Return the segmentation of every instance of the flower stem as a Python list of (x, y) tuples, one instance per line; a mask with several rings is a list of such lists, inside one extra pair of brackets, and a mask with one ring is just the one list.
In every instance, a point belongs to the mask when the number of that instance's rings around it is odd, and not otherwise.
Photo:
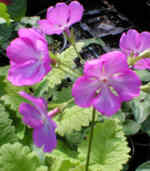
[(88, 148), (88, 150), (86, 162), (85, 171), (88, 171), (89, 164), (90, 158), (91, 149), (92, 145), (93, 135), (94, 130), (94, 126), (96, 111), (94, 107), (93, 106), (92, 116), (92, 120), (90, 134)]
[(80, 58), (81, 62), (85, 62), (84, 61), (81, 56), (77, 49), (75, 42), (75, 39), (73, 31), (72, 31), (69, 37), (68, 35), (65, 31), (64, 34), (64, 35), (70, 44), (71, 44), (75, 51), (78, 57)]

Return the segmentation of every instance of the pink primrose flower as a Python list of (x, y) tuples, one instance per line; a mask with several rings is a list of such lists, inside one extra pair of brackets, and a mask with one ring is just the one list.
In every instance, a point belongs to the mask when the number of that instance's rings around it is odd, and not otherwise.
[(40, 28), (44, 33), (49, 35), (54, 34), (58, 34), (58, 35), (65, 31), (69, 32), (68, 31), (69, 27), (73, 24), (80, 21), (82, 17), (83, 13), (84, 10), (82, 5), (78, 2), (77, 1), (73, 1), (68, 5), (67, 5), (64, 3), (57, 3), (55, 7), (52, 7), (48, 8), (47, 13), (46, 19), (39, 20), (38, 24), (40, 25)]
[(23, 28), (25, 29), (20, 29), (18, 33), (19, 37), (13, 40), (7, 48), (7, 56), (9, 57), (10, 61), (10, 68), (8, 72), (8, 80), (13, 84), (17, 86), (32, 85), (41, 81), (43, 78), (51, 69), (50, 63), (51, 63), (48, 50), (48, 46), (47, 42), (45, 38), (41, 33), (34, 29), (29, 29)]
[(116, 113), (120, 108), (123, 101), (128, 101), (139, 95), (141, 82), (137, 75), (136, 76), (135, 72), (130, 69), (129, 68), (125, 58), (124, 54), (118, 51), (113, 51), (115, 52), (110, 52), (103, 55), (98, 59), (93, 60), (89, 61), (86, 62), (84, 68), (84, 75), (78, 78), (75, 82), (72, 89), (72, 96), (74, 96), (75, 102), (75, 103), (81, 107), (86, 108), (92, 106), (98, 111), (107, 116), (110, 116)]
[[(139, 55), (139, 54), (145, 50), (150, 48), (150, 33), (148, 32), (144, 32), (140, 33), (133, 29), (130, 29), (127, 33), (123, 33), (120, 39), (120, 47), (123, 53), (124, 53), (128, 56), (133, 55), (133, 57), (135, 57)], [(146, 58), (146, 59), (139, 60), (134, 66), (134, 68), (139, 69), (150, 69), (150, 58)]]
[(55, 132), (56, 124), (53, 120), (52, 121), (49, 115), (48, 117), (47, 105), (46, 101), (42, 98), (36, 98), (22, 91), (22, 92), (19, 93), (21, 96), (30, 101), (30, 103), (22, 103), (19, 107), (19, 111), (23, 117), (23, 122), (34, 129), (33, 132), (33, 138), (34, 144), (38, 147), (43, 147), (43, 151), (46, 152), (50, 152), (55, 148), (56, 148), (57, 141), (56, 140), (56, 136)]

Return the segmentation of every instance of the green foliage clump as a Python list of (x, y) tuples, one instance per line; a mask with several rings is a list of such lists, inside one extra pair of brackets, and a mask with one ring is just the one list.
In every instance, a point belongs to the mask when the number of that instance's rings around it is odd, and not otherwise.
[[(125, 163), (128, 161), (129, 157), (129, 151), (130, 151), (125, 137), (121, 127), (118, 121), (119, 120), (113, 120), (109, 119), (111, 120), (105, 120), (104, 123), (97, 123), (95, 126), (94, 131), (94, 135), (92, 144), (92, 148), (90, 160), (90, 166), (91, 170), (98, 171), (120, 171)], [(78, 150), (79, 152), (79, 158), (84, 162), (86, 158), (88, 146), (88, 142), (89, 136), (88, 134), (88, 138), (80, 145)]]
[(30, 151), (30, 150), (27, 146), (23, 146), (23, 145), (19, 143), (14, 143), (16, 144), (4, 144), (0, 149), (0, 171), (48, 171), (46, 166), (42, 166), (41, 167), (40, 162), (36, 153)]
[[(94, 135), (92, 144), (92, 148), (90, 160), (89, 171), (120, 171), (123, 167), (124, 164), (128, 161), (129, 157), (129, 153), (130, 149), (129, 148), (121, 126), (119, 121), (110, 119), (111, 120), (106, 120), (102, 123), (97, 123), (95, 126), (94, 131)], [(50, 171), (85, 171), (86, 156), (87, 158), (88, 143), (90, 131), (87, 135), (87, 139), (83, 140), (83, 141), (78, 147), (78, 152), (75, 150), (70, 149), (69, 146), (61, 142), (58, 143), (57, 149), (56, 149), (50, 154), (47, 157), (50, 167)]]

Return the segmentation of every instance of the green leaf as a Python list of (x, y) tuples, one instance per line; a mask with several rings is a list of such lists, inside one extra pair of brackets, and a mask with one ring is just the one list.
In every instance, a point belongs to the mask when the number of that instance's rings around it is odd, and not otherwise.
[(47, 154), (47, 161), (51, 161), (49, 163), (50, 167), (50, 171), (70, 171), (70, 168), (73, 168), (79, 165), (80, 161), (77, 158), (77, 152), (73, 151), (70, 149), (69, 149), (67, 145), (66, 145), (62, 142), (58, 141), (58, 143), (57, 148), (51, 152), (53, 153)]
[(0, 34), (1, 32), (0, 37), (0, 44), (3, 49), (6, 49), (7, 45), (8, 47), (9, 39), (12, 35), (13, 29), (13, 25), (9, 24), (9, 25), (5, 23), (6, 24), (0, 24)]
[(17, 21), (18, 21), (24, 16), (25, 16), (26, 11), (27, 1), (25, 0), (12, 0), (12, 2), (8, 7), (8, 12), (12, 18), (16, 20)]
[[(119, 171), (123, 168), (123, 164), (124, 164), (128, 161), (129, 157), (129, 152), (130, 150), (127, 144), (126, 137), (125, 137), (121, 127), (118, 120), (113, 120), (109, 119), (111, 120), (105, 120), (104, 123), (97, 123), (95, 126), (93, 135), (95, 136), (93, 138), (90, 159), (90, 169), (96, 171)], [(88, 136), (87, 140), (84, 140), (84, 142), (80, 144), (78, 150), (79, 154), (79, 158), (84, 162), (85, 162), (87, 154), (88, 145), (89, 139), (89, 133)]]
[(7, 80), (4, 81), (5, 85), (5, 89), (4, 89), (6, 93), (1, 97), (0, 98), (4, 103), (5, 105), (9, 106), (12, 110), (17, 111), (18, 111), (19, 105), (23, 102), (27, 102), (27, 100), (26, 100), (22, 97), (19, 95), (19, 91), (28, 91), (28, 88), (26, 87), (18, 87), (13, 85)]
[[(5, 22), (9, 23), (10, 21), (10, 17), (7, 11), (7, 7), (4, 3), (0, 3), (0, 19), (4, 19), (4, 24)], [(0, 23), (1, 25), (1, 20)]]
[(140, 96), (136, 98), (130, 102), (132, 111), (135, 118), (136, 122), (140, 124), (141, 123), (150, 115), (150, 105), (149, 100), (150, 102), (150, 98), (149, 94), (145, 93), (141, 91)]
[[(73, 66), (75, 66), (75, 63), (73, 61), (76, 57), (77, 56), (75, 51), (73, 47), (71, 46), (68, 48), (60, 54), (57, 54), (57, 58), (59, 59), (61, 63), (63, 63), (67, 65), (67, 67), (66, 66), (59, 68), (59, 65), (58, 67), (54, 67), (51, 72), (49, 72), (48, 76), (47, 74), (48, 85), (50, 88), (54, 88), (56, 84), (57, 85), (60, 84), (62, 80), (66, 78), (67, 76), (71, 76), (72, 78), (72, 75), (76, 76), (68, 67), (71, 67), (73, 70)], [(76, 43), (76, 44), (78, 51), (80, 51), (84, 45), (84, 43)]]
[(146, 161), (148, 162), (145, 162), (139, 166), (136, 170), (137, 171), (149, 171), (150, 169), (150, 161)]
[(148, 117), (142, 124), (141, 128), (143, 132), (144, 131), (145, 132), (150, 136), (150, 117)]
[(17, 136), (15, 134), (15, 129), (13, 125), (12, 127), (12, 122), (9, 118), (9, 114), (5, 109), (1, 103), (0, 104), (0, 128), (1, 132), (0, 137), (0, 146), (6, 143), (10, 143), (8, 142), (12, 143), (16, 141), (17, 140)]
[(40, 166), (40, 167), (35, 170), (37, 171), (48, 171), (48, 170), (47, 166)]
[[(0, 171), (40, 171), (42, 166), (40, 166), (40, 163), (38, 157), (35, 153), (30, 151), (29, 147), (23, 145), (19, 143), (14, 143), (16, 144), (4, 144), (0, 149)], [(45, 170), (46, 171), (46, 168), (44, 168)]]
[(145, 82), (150, 81), (150, 72), (146, 70), (137, 70), (136, 73), (140, 78), (140, 80), (145, 81)]
[(77, 131), (81, 130), (82, 127), (88, 126), (92, 119), (92, 108), (81, 108), (75, 105), (71, 106), (65, 109), (63, 113), (61, 113), (62, 117), (60, 118), (58, 114), (58, 118), (57, 116), (56, 120), (58, 126), (57, 129), (57, 133), (61, 135), (62, 136), (66, 134), (70, 134), (71, 132), (75, 130)]
[(140, 129), (141, 127), (142, 126), (135, 121), (133, 120), (128, 120), (130, 119), (126, 120), (123, 124), (123, 129), (126, 135), (131, 135), (136, 134)]
[(62, 88), (62, 90), (60, 91), (56, 91), (53, 98), (53, 103), (59, 103), (57, 104), (62, 103), (64, 103), (68, 101), (68, 100), (72, 98), (72, 91), (71, 93), (72, 89), (71, 87), (64, 88), (66, 87)]

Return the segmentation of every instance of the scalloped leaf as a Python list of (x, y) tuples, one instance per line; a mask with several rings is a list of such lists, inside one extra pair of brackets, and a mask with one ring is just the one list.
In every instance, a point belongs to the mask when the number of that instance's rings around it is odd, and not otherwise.
[[(40, 163), (38, 157), (35, 153), (30, 151), (29, 147), (23, 145), (19, 143), (14, 143), (16, 144), (4, 144), (0, 149), (0, 171), (40, 171), (41, 168)], [(48, 171), (45, 169), (47, 168), (43, 166), (45, 170), (43, 171)]]
[[(109, 119), (111, 120), (105, 120), (104, 123), (98, 123), (95, 125), (93, 137), (91, 154), (90, 161), (90, 169), (96, 171), (119, 171), (123, 168), (123, 164), (124, 164), (128, 161), (129, 157), (129, 152), (130, 150), (127, 144), (126, 137), (125, 137), (119, 122), (118, 120), (113, 120)], [(88, 146), (89, 134), (88, 136), (88, 140), (84, 140), (83, 143), (80, 144), (78, 149), (79, 153), (79, 157), (84, 163), (86, 158)]]
[(65, 109), (63, 113), (61, 114), (60, 115), (62, 115), (61, 119), (59, 120), (59, 114), (58, 117), (57, 116), (56, 120), (58, 126), (57, 129), (57, 133), (61, 135), (62, 136), (66, 135), (64, 134), (68, 134), (72, 133), (73, 130), (77, 131), (81, 130), (82, 127), (88, 126), (92, 119), (92, 108), (81, 108), (75, 105), (74, 105), (72, 106), (71, 106)]
[(12, 127), (12, 121), (7, 117), (9, 117), (9, 113), (5, 111), (5, 109), (2, 105), (1, 103), (0, 106), (0, 128), (1, 132), (0, 137), (0, 145), (2, 145), (6, 143), (12, 143), (16, 141), (17, 140), (17, 136), (15, 134), (15, 129), (13, 125)]

